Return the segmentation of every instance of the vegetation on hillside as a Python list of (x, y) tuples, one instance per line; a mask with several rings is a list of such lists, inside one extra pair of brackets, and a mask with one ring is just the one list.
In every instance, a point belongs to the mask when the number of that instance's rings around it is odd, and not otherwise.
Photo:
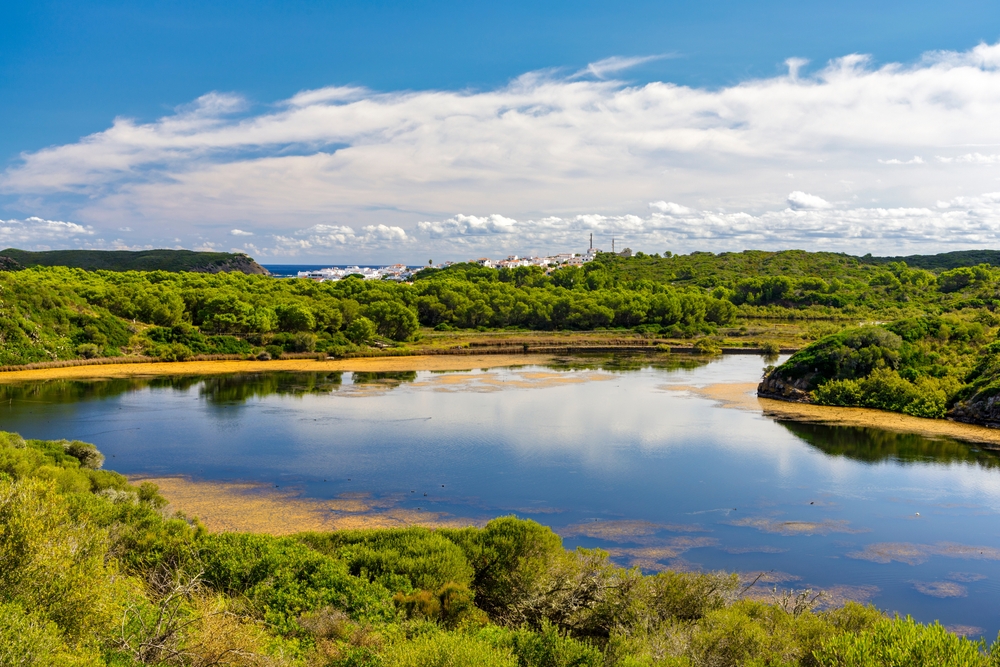
[(267, 274), (266, 270), (248, 256), (241, 253), (207, 252), (163, 249), (139, 251), (60, 250), (34, 252), (8, 248), (0, 252), (0, 270), (15, 270), (26, 267), (39, 266), (61, 266), (91, 270), (130, 271), (188, 271), (214, 273), (229, 271), (258, 274)]
[(962, 392), (968, 392), (966, 384), (975, 363), (988, 340), (986, 327), (979, 322), (950, 317), (926, 316), (901, 320), (887, 325), (848, 329), (826, 337), (798, 352), (769, 374), (762, 384), (763, 393), (795, 398), (806, 398), (825, 405), (870, 407), (924, 417), (941, 418)]
[(820, 611), (813, 606), (813, 595), (791, 593), (769, 602), (752, 599), (735, 575), (666, 572), (650, 575), (616, 566), (599, 550), (564, 551), (559, 537), (542, 525), (509, 517), (492, 520), (483, 528), (429, 530), (424, 528), (317, 533), (282, 538), (246, 533), (208, 533), (195, 519), (165, 514), (165, 502), (153, 484), (130, 485), (122, 475), (100, 469), (102, 457), (90, 444), (25, 440), (14, 434), (0, 432), (0, 664), (138, 667), (142, 665), (465, 667), (488, 665), (511, 667), (813, 665), (839, 666), (1000, 665), (1000, 649), (952, 635), (938, 624), (923, 625), (856, 604)]
[[(799, 322), (800, 342), (831, 336), (808, 347), (770, 375), (761, 390), (764, 394), (834, 405), (868, 406), (926, 417), (952, 416), (980, 423), (1000, 422), (998, 349), (989, 346), (1000, 322), (1000, 269), (984, 264), (935, 271), (830, 253), (748, 251), (736, 253), (622, 257), (605, 253), (581, 267), (490, 269), (467, 263), (420, 271), (412, 284), (349, 278), (331, 283), (231, 273), (85, 271), (60, 267), (39, 267), (0, 274), (0, 366), (79, 358), (147, 355), (170, 361), (215, 354), (270, 358), (293, 352), (338, 355), (360, 352), (371, 345), (406, 346), (432, 331), (621, 331), (667, 342), (686, 339), (704, 353), (718, 353), (726, 335), (737, 336), (752, 322)], [(945, 265), (981, 257), (969, 252), (959, 257), (939, 256)]]

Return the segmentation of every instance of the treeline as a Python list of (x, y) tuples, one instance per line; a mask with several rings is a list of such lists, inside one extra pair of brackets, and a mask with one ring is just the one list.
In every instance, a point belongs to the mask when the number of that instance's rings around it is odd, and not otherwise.
[(355, 667), (582, 667), (796, 665), (856, 667), (927, 665), (983, 666), (1000, 664), (1000, 647), (957, 637), (938, 624), (923, 625), (856, 604), (818, 611), (814, 594), (793, 592), (768, 602), (753, 599), (736, 575), (663, 572), (652, 576), (614, 565), (601, 550), (565, 551), (557, 534), (536, 523), (508, 517), (493, 520), (482, 528), (428, 530), (424, 528), (316, 533), (281, 538), (247, 533), (208, 533), (195, 519), (164, 513), (165, 501), (152, 483), (131, 486), (123, 476), (101, 469), (102, 455), (91, 445), (74, 441), (27, 441), (14, 434), (0, 432), (0, 662), (28, 667), (53, 665), (137, 667), (141, 665)]
[(971, 312), (989, 327), (1000, 321), (993, 312), (1000, 303), (1000, 270), (987, 265), (957, 268), (935, 273), (898, 262), (875, 266), (845, 255), (791, 251), (772, 253), (749, 251), (741, 253), (702, 253), (665, 257), (643, 255), (627, 258), (604, 254), (581, 267), (563, 267), (548, 271), (538, 267), (495, 270), (468, 264), (420, 271), (412, 284), (349, 278), (332, 283), (233, 273), (109, 272), (47, 267), (0, 273), (0, 366), (72, 358), (145, 354), (172, 361), (199, 354), (229, 354), (270, 357), (290, 352), (348, 353), (378, 341), (390, 345), (417, 338), (421, 327), (439, 330), (588, 330), (621, 329), (674, 339), (711, 336), (742, 318), (854, 320), (863, 319), (891, 320), (954, 314), (966, 320)]
[(252, 354), (313, 351), (341, 354), (380, 339), (399, 342), (413, 338), (421, 325), (438, 329), (465, 328), (584, 329), (643, 326), (647, 331), (681, 335), (703, 334), (734, 320), (737, 309), (729, 302), (695, 290), (681, 290), (653, 283), (576, 289), (561, 276), (551, 278), (539, 269), (503, 273), (471, 267), (425, 276), (412, 285), (350, 277), (330, 284), (235, 273), (93, 272), (55, 267), (0, 273), (0, 365), (85, 357), (147, 354), (174, 361), (195, 354)]

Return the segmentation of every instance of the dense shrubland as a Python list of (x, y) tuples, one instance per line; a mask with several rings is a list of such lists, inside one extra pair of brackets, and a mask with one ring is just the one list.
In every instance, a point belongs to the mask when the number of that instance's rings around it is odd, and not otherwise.
[(650, 576), (614, 565), (599, 550), (564, 551), (559, 536), (536, 522), (497, 518), (482, 528), (428, 530), (424, 528), (317, 533), (281, 538), (255, 534), (207, 533), (195, 519), (164, 514), (164, 501), (153, 484), (131, 485), (121, 475), (99, 469), (103, 458), (91, 445), (77, 442), (26, 441), (14, 434), (0, 432), (0, 665), (138, 665), (467, 666), (536, 667), (674, 665), (1000, 665), (1000, 652), (952, 635), (939, 625), (922, 625), (855, 604), (818, 612), (808, 602), (812, 596), (791, 595), (770, 603), (748, 599), (736, 575), (664, 572)]
[(143, 353), (174, 361), (196, 354), (280, 354), (284, 352), (346, 352), (376, 340), (403, 341), (414, 337), (421, 325), (440, 329), (459, 328), (589, 329), (645, 326), (649, 331), (685, 335), (710, 333), (719, 325), (733, 322), (736, 306), (696, 288), (680, 289), (650, 282), (606, 285), (603, 272), (599, 284), (567, 285), (558, 271), (550, 277), (538, 268), (502, 272), (467, 266), (425, 276), (412, 285), (349, 278), (335, 283), (318, 284), (307, 280), (279, 280), (257, 275), (148, 272), (92, 272), (62, 268), (37, 268), (0, 274), (0, 365), (83, 357), (112, 356)]

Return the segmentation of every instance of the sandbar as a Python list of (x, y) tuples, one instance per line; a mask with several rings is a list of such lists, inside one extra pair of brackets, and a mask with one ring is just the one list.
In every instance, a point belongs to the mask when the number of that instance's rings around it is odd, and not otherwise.
[(9, 371), (0, 373), (0, 383), (60, 379), (101, 379), (152, 376), (276, 372), (321, 372), (344, 371), (375, 372), (410, 371), (458, 371), (494, 367), (537, 365), (552, 362), (552, 355), (536, 354), (464, 354), (460, 355), (427, 355), (368, 357), (334, 360), (295, 359), (263, 361), (238, 360), (86, 365)]
[(255, 532), (281, 536), (300, 532), (387, 528), (411, 526), (442, 527), (461, 527), (484, 523), (470, 518), (460, 518), (445, 513), (401, 507), (395, 498), (373, 498), (365, 494), (347, 494), (331, 499), (304, 498), (296, 490), (277, 489), (268, 484), (245, 482), (200, 481), (182, 477), (162, 477), (130, 476), (130, 483), (153, 482), (170, 504), (166, 508), (170, 514), (179, 511), (190, 517), (197, 517), (211, 532)]
[(945, 437), (980, 444), (991, 449), (1000, 448), (1000, 430), (941, 419), (930, 419), (866, 408), (850, 408), (788, 402), (772, 399), (760, 398), (756, 396), (757, 383), (719, 383), (700, 387), (681, 385), (665, 385), (664, 389), (689, 392), (695, 395), (714, 400), (724, 407), (754, 411), (771, 418), (828, 425), (874, 428), (929, 437)]

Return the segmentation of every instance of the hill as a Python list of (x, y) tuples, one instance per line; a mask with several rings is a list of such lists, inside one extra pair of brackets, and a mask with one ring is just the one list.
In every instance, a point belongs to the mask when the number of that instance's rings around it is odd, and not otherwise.
[(931, 270), (947, 270), (962, 267), (970, 267), (982, 264), (989, 264), (993, 266), (1000, 266), (1000, 250), (980, 250), (957, 251), (932, 255), (918, 255), (887, 257), (873, 257), (868, 255), (859, 259), (859, 262), (880, 265), (887, 264), (893, 262), (905, 262), (909, 267)]
[(240, 253), (206, 252), (162, 249), (143, 251), (55, 250), (57, 251), (33, 252), (10, 248), (0, 251), (0, 270), (12, 270), (34, 266), (63, 266), (88, 270), (133, 271), (164, 271), (177, 272), (184, 271), (205, 273), (236, 272), (265, 275), (267, 271), (247, 255)]

